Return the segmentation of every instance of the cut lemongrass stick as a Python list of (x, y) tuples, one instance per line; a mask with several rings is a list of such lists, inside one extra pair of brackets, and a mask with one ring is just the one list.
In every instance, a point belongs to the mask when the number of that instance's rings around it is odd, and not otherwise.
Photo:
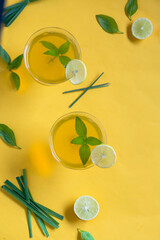
[[(30, 190), (28, 189), (30, 196), (31, 201), (31, 205), (34, 207), (43, 214), (47, 216), (49, 218), (54, 222), (59, 225), (59, 221), (58, 223), (54, 218), (49, 215), (50, 214), (56, 217), (60, 219), (64, 219), (62, 218), (64, 217), (51, 210), (47, 208), (46, 208), (42, 205), (34, 201), (32, 196)], [(23, 179), (22, 182), (23, 180), (23, 185), (24, 183), (24, 176), (20, 178)], [(47, 210), (46, 209), (51, 211), (49, 212), (50, 211), (45, 211)], [(51, 213), (52, 211), (52, 214)]]
[[(61, 220), (63, 220), (64, 216), (63, 216), (48, 208), (34, 201), (34, 203), (38, 205), (38, 207), (40, 207), (44, 212), (49, 214)], [(30, 198), (33, 200), (32, 194), (31, 193), (29, 189)], [(23, 176), (20, 177), (20, 178), (22, 182), (24, 181), (23, 178)]]
[[(40, 227), (43, 233), (46, 237), (49, 237), (49, 234), (44, 222), (44, 221), (35, 214), (35, 216)], [(23, 194), (25, 190), (21, 179), (23, 178), (17, 177), (16, 178), (18, 183), (20, 187), (23, 192)], [(31, 192), (29, 192), (31, 200), (33, 200), (34, 201), (30, 193)]]
[[(88, 90), (90, 90), (100, 88), (106, 87), (110, 85), (110, 83), (103, 83), (105, 84), (101, 84), (93, 86)], [(67, 91), (63, 92), (63, 94), (75, 92), (80, 91), (86, 90), (88, 87), (84, 87), (86, 88), (81, 88)]]
[(57, 228), (60, 226), (56, 224), (51, 220), (47, 217), (42, 214), (34, 208), (29, 204), (14, 191), (12, 190), (8, 187), (4, 185), (3, 184), (2, 188), (11, 195), (24, 205), (28, 208), (33, 212), (36, 214), (42, 219), (46, 222), (53, 227)]
[[(27, 177), (26, 173), (26, 169), (23, 169), (23, 173), (24, 185), (24, 192), (26, 199), (27, 202), (30, 203), (29, 193), (28, 190)], [(29, 233), (29, 237), (32, 238), (33, 236), (32, 231), (31, 216), (31, 212), (27, 207), (27, 213), (28, 223)]]
[(22, 5), (17, 12), (12, 18), (12, 19), (8, 21), (5, 25), (7, 27), (9, 27), (19, 15), (27, 5), (27, 3), (23, 5)]
[(20, 3), (13, 4), (4, 8), (4, 12), (10, 10), (10, 9), (14, 9), (15, 8), (23, 5), (25, 3), (22, 2), (18, 2)]
[[(30, 205), (35, 208), (35, 210), (39, 211), (39, 212), (48, 218), (52, 221), (57, 225), (59, 225), (59, 223), (46, 212), (38, 206), (37, 206), (35, 202), (31, 200)], [(7, 181), (6, 179), (5, 184), (9, 186), (11, 190), (13, 190), (17, 195), (18, 193), (18, 196), (22, 198), (22, 199), (28, 203), (26, 200), (25, 195), (12, 183), (8, 180)]]
[(98, 81), (98, 80), (104, 73), (103, 71), (96, 80), (87, 88), (85, 89), (87, 90), (83, 90), (85, 91), (81, 94), (80, 95), (80, 96), (75, 99), (72, 103), (72, 104), (69, 105), (69, 108), (71, 108), (83, 95), (92, 87), (94, 83)]

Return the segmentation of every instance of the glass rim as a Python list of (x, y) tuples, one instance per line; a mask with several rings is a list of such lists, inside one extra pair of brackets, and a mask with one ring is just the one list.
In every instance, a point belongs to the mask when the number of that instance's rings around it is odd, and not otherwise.
[[(43, 27), (45, 28), (41, 28), (37, 30), (33, 33), (31, 34), (26, 43), (24, 47), (23, 56), (24, 54), (24, 63), (27, 70), (34, 80), (35, 80), (39, 83), (43, 85), (49, 85), (47, 86), (57, 84), (57, 82), (53, 83), (55, 82), (44, 82), (40, 80), (30, 71), (27, 57), (28, 55), (28, 46), (30, 46), (30, 44), (29, 43), (36, 34), (42, 31), (48, 30), (52, 29), (50, 30), (58, 30), (63, 31), (67, 34), (71, 36), (74, 41), (75, 41), (77, 46), (78, 46), (79, 57), (78, 59), (82, 60), (82, 53), (81, 48), (79, 43), (72, 33), (71, 33), (67, 30), (63, 29), (65, 28), (57, 27)], [(60, 82), (58, 83), (62, 83), (67, 81), (68, 79), (63, 80), (65, 81)]]
[(77, 114), (82, 114), (87, 115), (91, 118), (97, 121), (101, 127), (103, 131), (102, 135), (104, 135), (105, 140), (107, 143), (107, 136), (106, 131), (103, 125), (100, 120), (93, 115), (89, 113), (81, 111), (74, 111), (72, 112), (63, 114), (63, 115), (58, 118), (57, 119), (53, 124), (50, 130), (49, 135), (49, 146), (52, 154), (55, 159), (59, 164), (64, 165), (62, 166), (69, 169), (78, 170), (85, 170), (90, 168), (94, 166), (94, 165), (93, 161), (89, 166), (82, 168), (76, 168), (67, 166), (61, 163), (62, 160), (58, 157), (54, 148), (53, 142), (52, 140), (52, 136), (53, 130), (59, 121), (67, 116), (74, 114), (76, 115)]

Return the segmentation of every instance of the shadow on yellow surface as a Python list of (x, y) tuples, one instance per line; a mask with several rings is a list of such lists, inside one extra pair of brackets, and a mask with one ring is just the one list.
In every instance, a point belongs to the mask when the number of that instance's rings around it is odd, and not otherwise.
[(75, 214), (74, 211), (74, 203), (73, 203), (65, 209), (65, 218), (70, 222), (74, 222), (74, 223), (80, 220), (78, 218)]
[(132, 28), (132, 23), (129, 23), (127, 26), (127, 35), (129, 40), (134, 43), (139, 44), (140, 44), (141, 40), (135, 38), (132, 33), (131, 26)]
[(51, 161), (50, 156), (50, 150), (48, 144), (38, 141), (36, 141), (30, 146), (29, 157), (30, 162), (32, 166), (39, 175), (43, 176), (47, 176), (51, 175), (53, 168), (53, 161)]

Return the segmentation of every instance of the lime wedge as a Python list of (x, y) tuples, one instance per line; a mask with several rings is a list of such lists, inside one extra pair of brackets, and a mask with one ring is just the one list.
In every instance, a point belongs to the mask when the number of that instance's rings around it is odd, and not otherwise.
[(146, 18), (142, 17), (143, 18), (139, 18), (133, 22), (132, 27), (132, 32), (133, 36), (137, 38), (138, 39), (145, 39), (150, 36), (153, 30), (153, 26), (150, 20)]
[(89, 196), (81, 196), (81, 197), (77, 199), (74, 205), (74, 211), (77, 216), (82, 220), (90, 220), (96, 217), (99, 211), (99, 205), (97, 201), (93, 198)]
[(69, 62), (66, 67), (65, 74), (66, 78), (69, 79), (72, 84), (78, 84), (82, 83), (85, 79), (87, 75), (87, 70), (85, 65), (82, 61), (77, 59), (74, 59), (70, 61)]
[(103, 144), (102, 145), (98, 145), (92, 150), (91, 155), (91, 159), (93, 163), (94, 164), (98, 166), (99, 167), (104, 168), (108, 168), (112, 166), (113, 166), (113, 165), (116, 161), (116, 154), (113, 148), (107, 145)]

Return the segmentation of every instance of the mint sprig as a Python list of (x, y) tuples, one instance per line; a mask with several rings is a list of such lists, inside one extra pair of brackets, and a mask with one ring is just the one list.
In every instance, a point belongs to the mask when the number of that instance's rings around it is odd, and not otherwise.
[(61, 62), (62, 65), (66, 68), (67, 65), (70, 60), (71, 62), (71, 60), (68, 56), (62, 55), (65, 54), (68, 52), (70, 44), (70, 42), (68, 41), (64, 43), (58, 48), (53, 44), (51, 42), (45, 41), (40, 41), (40, 42), (45, 48), (50, 49), (42, 54), (48, 55), (54, 57), (48, 62), (53, 62), (56, 57), (58, 57), (60, 62)]
[(116, 22), (112, 17), (104, 15), (96, 15), (96, 17), (97, 21), (104, 31), (105, 31), (111, 34), (120, 33), (118, 34), (123, 34), (123, 32), (119, 31), (119, 30), (118, 26)]
[(16, 89), (18, 90), (20, 86), (20, 78), (18, 74), (12, 71), (15, 69), (19, 68), (21, 64), (23, 58), (23, 54), (22, 54), (17, 57), (12, 61), (11, 62), (11, 57), (9, 55), (6, 51), (5, 48), (4, 50), (0, 44), (0, 58), (4, 60), (2, 61), (5, 61), (7, 65), (7, 69), (11, 72), (11, 77), (14, 82)]
[(11, 128), (10, 129), (7, 125), (3, 124), (0, 124), (0, 136), (5, 142), (11, 146), (16, 147), (19, 149), (22, 149), (18, 146), (17, 146), (16, 142), (15, 135)]
[(137, 10), (138, 9), (138, 5), (137, 0), (128, 0), (128, 1), (125, 8), (126, 12), (127, 15), (130, 21), (132, 20), (131, 17)]
[(94, 240), (93, 236), (89, 233), (89, 232), (78, 229), (76, 229), (80, 232), (81, 238), (83, 240)]
[(80, 118), (76, 116), (75, 123), (75, 128), (76, 132), (78, 135), (79, 136), (73, 139), (72, 139), (71, 143), (77, 145), (81, 145), (79, 150), (79, 154), (82, 162), (84, 166), (87, 163), (91, 153), (91, 149), (90, 149), (89, 145), (93, 146), (101, 144), (102, 142), (98, 139), (94, 137), (89, 136), (88, 138), (87, 135), (87, 129), (85, 124)]

